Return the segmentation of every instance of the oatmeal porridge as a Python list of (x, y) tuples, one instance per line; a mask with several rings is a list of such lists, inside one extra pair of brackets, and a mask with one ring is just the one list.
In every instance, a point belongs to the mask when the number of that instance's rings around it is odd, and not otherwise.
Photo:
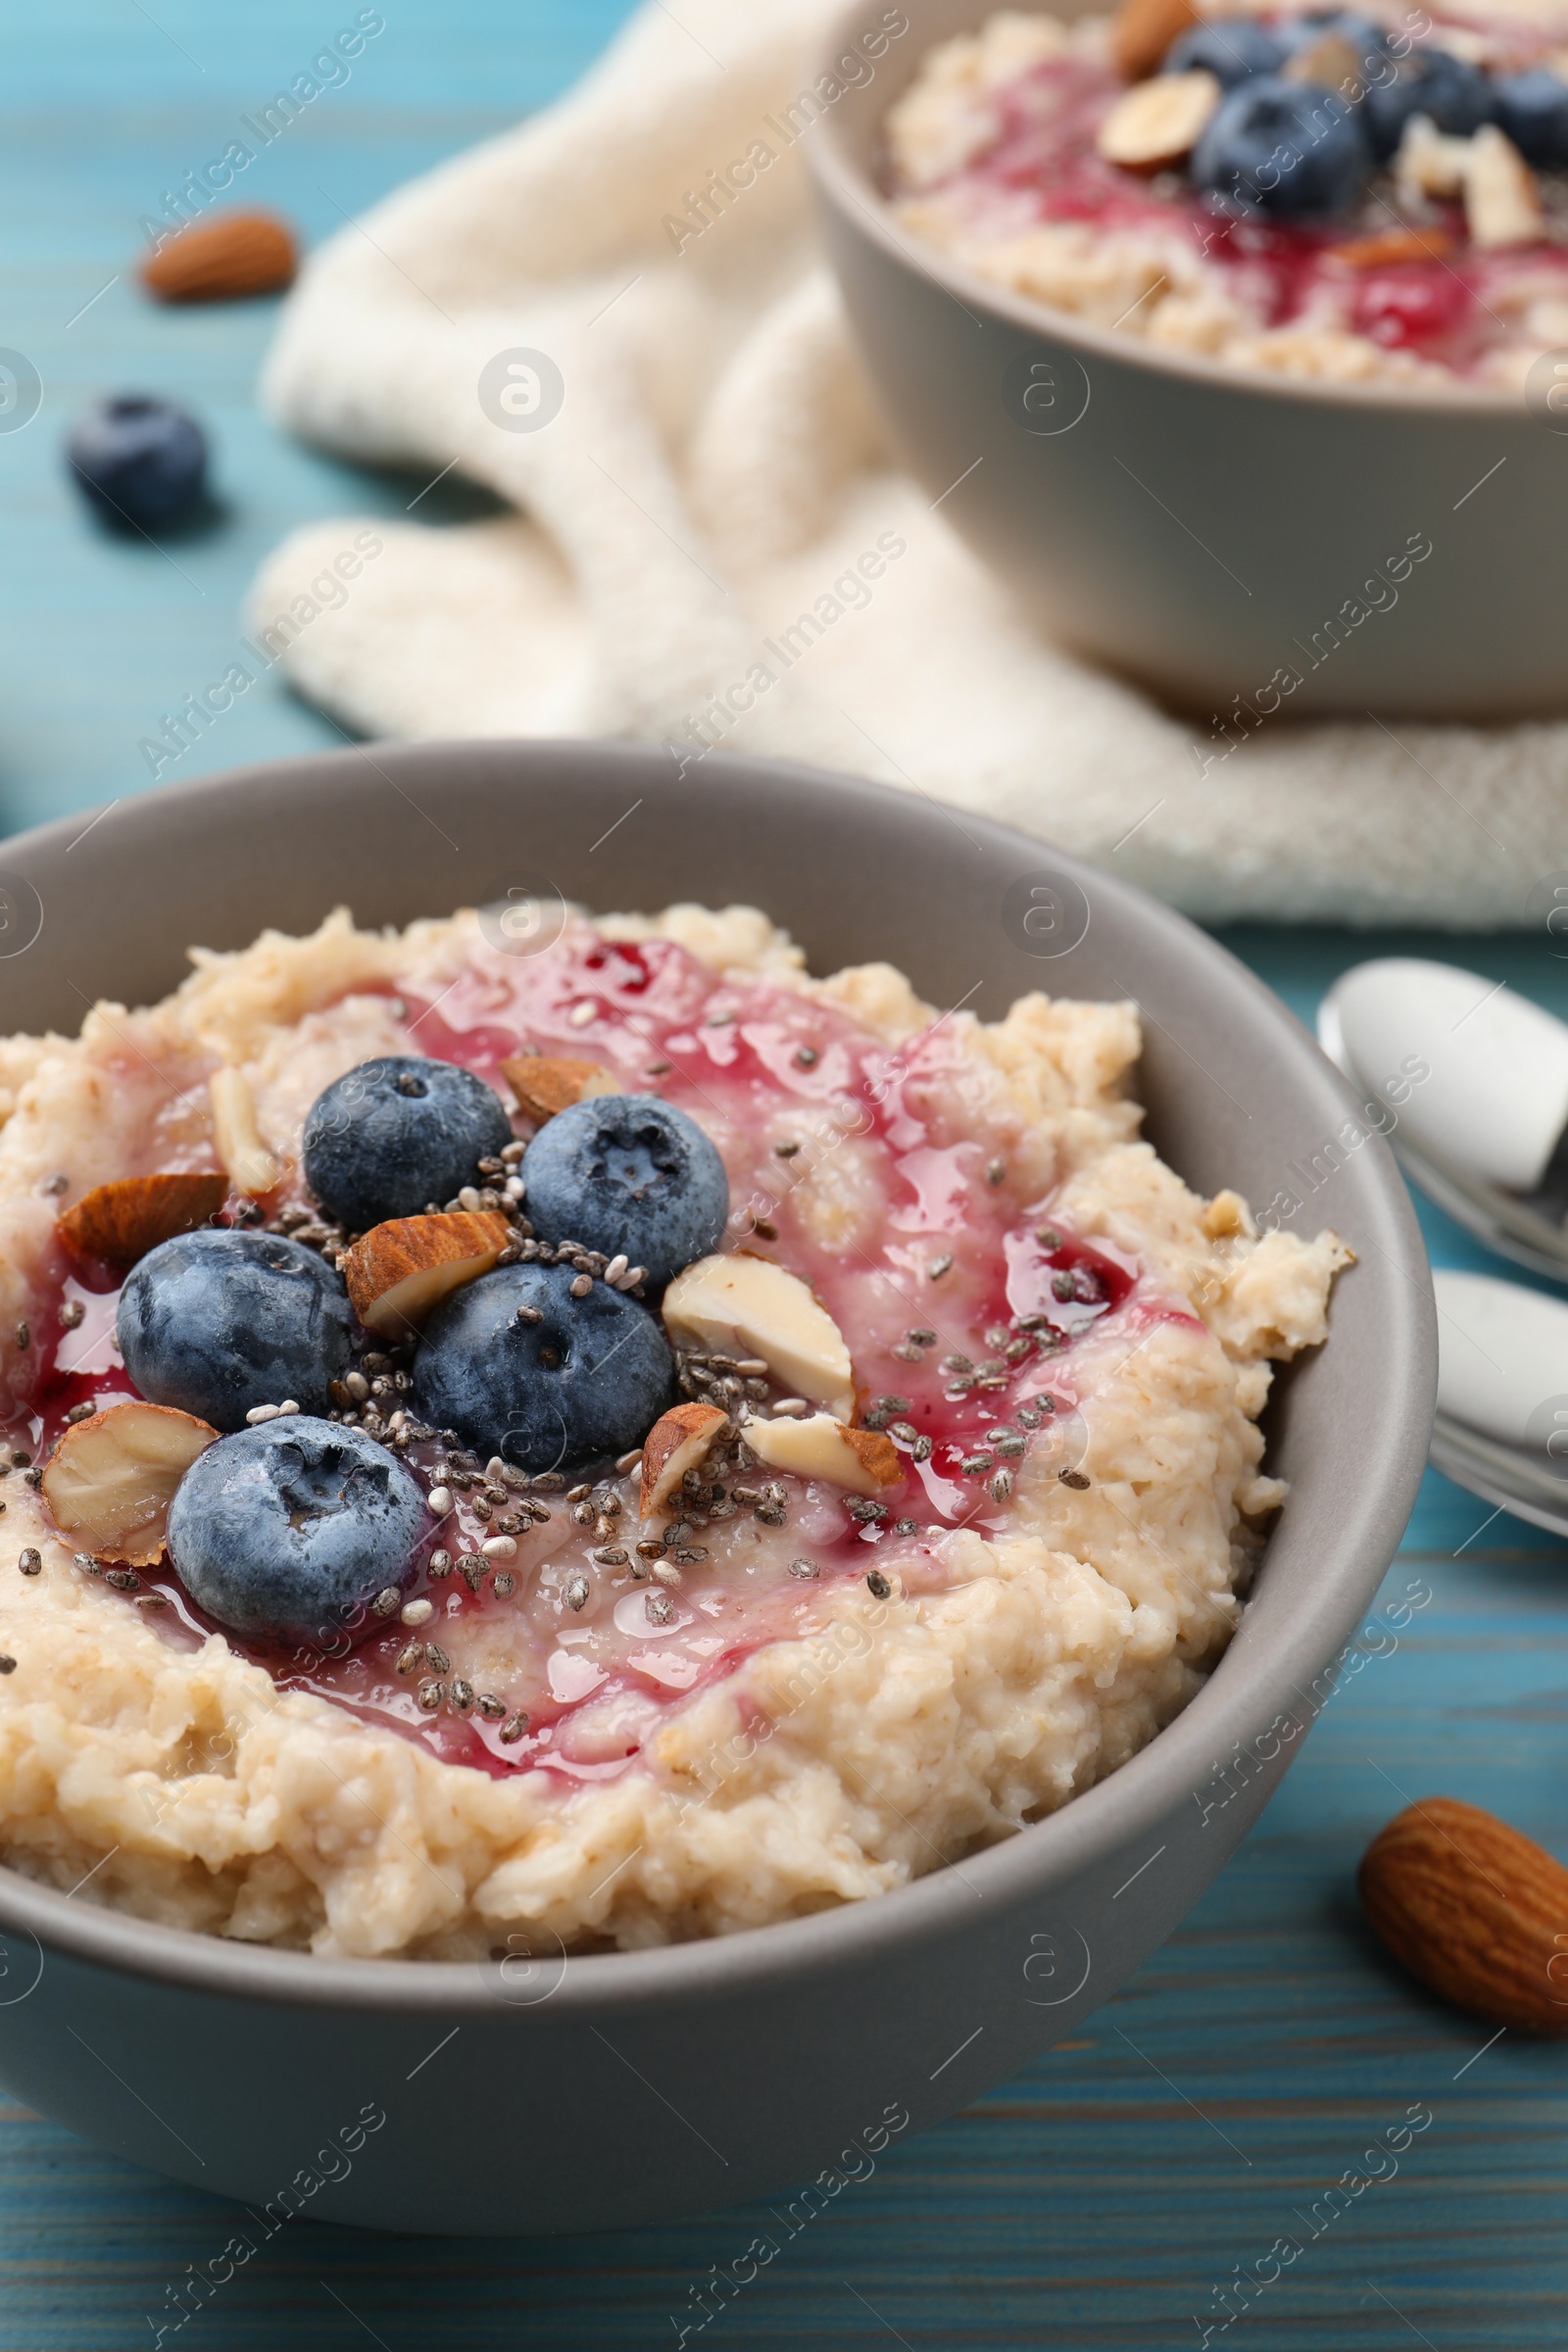
[(886, 190), (902, 223), (1001, 286), (1150, 344), (1295, 376), (1520, 388), (1543, 354), (1568, 344), (1568, 48), (1538, 21), (1333, 10), (1198, 15), (1189, 0), (1127, 0), (1118, 14), (1061, 21), (1010, 12), (934, 49), (886, 120)]
[(886, 964), (809, 978), (800, 953), (755, 909), (679, 906), (654, 917), (567, 918), (547, 950), (519, 956), (488, 916), (368, 934), (339, 914), (313, 936), (213, 955), (160, 1006), (95, 1008), (79, 1036), (0, 1044), (0, 1856), (44, 1883), (181, 1928), (338, 1954), (481, 1957), (521, 1928), (577, 1947), (636, 1946), (764, 1924), (883, 1891), (1036, 1820), (1116, 1768), (1187, 1703), (1226, 1645), (1281, 1485), (1261, 1465), (1272, 1365), (1322, 1342), (1341, 1242), (1259, 1233), (1238, 1195), (1198, 1199), (1138, 1136), (1135, 1008), (1024, 996), (995, 1024), (928, 1005)]

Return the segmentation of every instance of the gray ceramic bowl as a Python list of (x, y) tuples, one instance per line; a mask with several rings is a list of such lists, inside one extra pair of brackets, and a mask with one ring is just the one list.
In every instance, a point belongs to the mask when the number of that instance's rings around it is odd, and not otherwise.
[[(1423, 1464), (1436, 1376), (1431, 1295), (1414, 1218), (1388, 1152), (1375, 1140), (1348, 1160), (1317, 1202), (1360, 1255), (1338, 1287), (1330, 1346), (1283, 1381), (1271, 1423), (1272, 1459), (1294, 1486), (1232, 1648), (1194, 1704), (1136, 1759), (1044, 1823), (883, 1899), (727, 1938), (656, 1951), (473, 1965), (342, 1962), (239, 1945), (141, 1923), (0, 1870), (0, 2078), (22, 2098), (129, 2159), (251, 2204), (398, 2230), (476, 2233), (625, 2226), (775, 2191), (837, 2163), (855, 2142), (948, 2116), (1066, 2033), (1172, 1932), (1254, 1818), (1325, 1691), (1400, 1536)], [(6, 1024), (75, 1031), (86, 998), (153, 1001), (180, 978), (184, 942), (235, 949), (268, 924), (302, 931), (342, 901), (376, 924), (555, 889), (602, 910), (685, 898), (759, 903), (796, 933), (817, 970), (882, 956), (903, 964), (928, 999), (997, 1017), (1020, 991), (1142, 999), (1150, 1012), (1141, 1086), (1153, 1139), (1190, 1181), (1268, 1200), (1345, 1120), (1349, 1095), (1306, 1033), (1246, 970), (1181, 917), (1093, 869), (981, 819), (960, 860), (947, 815), (929, 801), (805, 769), (710, 755), (679, 780), (663, 752), (625, 745), (466, 744), (345, 751), (142, 796), (84, 834), (82, 816), (0, 844)]]
[[(981, 25), (993, 0), (903, 0), (908, 28), (812, 127), (809, 142), (831, 250), (856, 332), (905, 461), (954, 524), (1058, 638), (1198, 716), (1273, 710), (1497, 719), (1568, 710), (1560, 620), (1568, 605), (1568, 416), (1505, 393), (1291, 383), (1150, 346), (996, 288), (898, 227), (875, 182), (882, 120), (933, 42)], [(820, 66), (853, 49), (879, 12), (855, 0)], [(1052, 13), (1071, 20), (1112, 0), (1054, 0)], [(1430, 541), (1431, 554), (1398, 576), (1410, 541)], [(1383, 608), (1354, 622), (1346, 610), (1355, 600)], [(1279, 670), (1300, 674), (1285, 697)]]

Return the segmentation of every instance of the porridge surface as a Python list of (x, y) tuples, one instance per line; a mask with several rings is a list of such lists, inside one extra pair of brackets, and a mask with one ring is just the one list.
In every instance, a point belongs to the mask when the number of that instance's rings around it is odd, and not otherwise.
[[(0, 1043), (0, 1444), (14, 1465), (1, 1484), (0, 1853), (45, 1883), (181, 1927), (343, 1954), (475, 1957), (534, 1929), (566, 1943), (642, 1945), (764, 1923), (891, 1888), (1057, 1806), (1129, 1757), (1187, 1702), (1227, 1642), (1280, 1485), (1263, 1471), (1257, 1422), (1277, 1361), (1322, 1342), (1340, 1241), (1259, 1233), (1234, 1194), (1203, 1202), (1142, 1143), (1126, 1086), (1141, 1041), (1133, 1007), (1023, 998), (998, 1023), (925, 1006), (887, 965), (808, 979), (800, 953), (756, 910), (676, 907), (658, 917), (569, 918), (559, 941), (533, 956), (501, 953), (472, 914), (372, 935), (336, 916), (313, 937), (213, 956), (160, 1007), (95, 1009), (80, 1037)], [(213, 1111), (238, 1086), (275, 1179), (253, 1212), (309, 1235), (300, 1135), (322, 1089), (380, 1054), (423, 1054), (464, 1065), (509, 1101), (502, 1062), (526, 1054), (584, 1057), (620, 1093), (656, 1095), (693, 1117), (724, 1158), (731, 1209), (720, 1251), (803, 1277), (849, 1346), (857, 1427), (895, 1463), (874, 1496), (733, 1450), (722, 1483), (688, 1482), (653, 1543), (632, 1469), (510, 1477), (413, 1422), (395, 1379), (341, 1415), (380, 1439), (452, 1503), (423, 1536), (413, 1595), (422, 1675), (411, 1677), (409, 1621), (293, 1652), (243, 1640), (203, 1615), (167, 1560), (112, 1585), (55, 1527), (35, 1480), (73, 1416), (135, 1395), (115, 1342), (118, 1276), (66, 1250), (55, 1222), (97, 1184), (155, 1171), (234, 1171), (234, 1133)], [(695, 1361), (683, 1392), (775, 1429), (804, 1409), (779, 1381)], [(494, 1696), (494, 1712), (448, 1702), (460, 1689)]]

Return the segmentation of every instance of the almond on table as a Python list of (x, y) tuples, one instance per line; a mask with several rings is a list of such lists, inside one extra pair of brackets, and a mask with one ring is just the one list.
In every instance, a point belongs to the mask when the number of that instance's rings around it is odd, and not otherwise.
[(164, 302), (186, 303), (236, 299), (283, 290), (293, 281), (298, 266), (296, 242), (290, 226), (275, 214), (253, 210), (234, 210), (184, 227), (143, 263), (140, 273), (144, 288)]

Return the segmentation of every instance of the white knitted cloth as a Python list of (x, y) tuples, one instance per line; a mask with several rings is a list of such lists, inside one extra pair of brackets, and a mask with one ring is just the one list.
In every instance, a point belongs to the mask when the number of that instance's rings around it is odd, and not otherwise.
[[(1202, 776), (1189, 726), (1041, 639), (917, 490), (892, 468), (820, 255), (801, 147), (787, 144), (786, 111), (831, 0), (651, 0), (576, 90), (542, 116), (392, 196), (313, 256), (284, 313), (263, 397), (290, 428), (348, 457), (416, 468), (416, 481), (454, 466), (492, 487), (517, 514), (446, 529), (360, 516), (296, 531), (263, 567), (251, 604), (299, 692), (365, 733), (406, 737), (619, 735), (672, 741), (696, 757), (705, 741), (855, 770), (985, 813), (1099, 859), (1198, 915), (1471, 925), (1524, 921), (1531, 884), (1568, 865), (1568, 728), (1399, 725), (1396, 739), (1367, 722), (1263, 731)], [(496, 355), (541, 351), (559, 368), (564, 402), (541, 429), (499, 426)], [(686, 197), (759, 142), (754, 184), (697, 233)]]

